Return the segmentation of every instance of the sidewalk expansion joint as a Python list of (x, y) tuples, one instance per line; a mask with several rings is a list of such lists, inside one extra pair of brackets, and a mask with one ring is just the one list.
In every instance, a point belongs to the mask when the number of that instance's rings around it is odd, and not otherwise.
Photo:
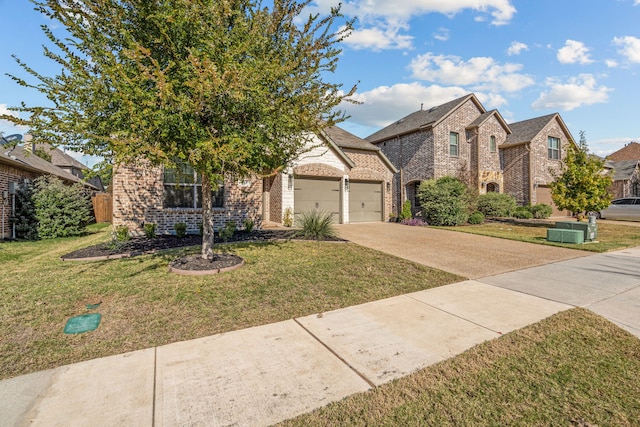
[(406, 297), (423, 304), (427, 306), (449, 315), (457, 318), (464, 321), (475, 325), (487, 330), (495, 333), (501, 336), (505, 334), (500, 331), (495, 330), (486, 326), (451, 312), (445, 310), (441, 308), (415, 298), (408, 295)]
[(350, 369), (364, 381), (374, 390), (378, 387), (364, 375), (348, 362), (328, 345), (324, 342), (296, 319), (292, 319), (306, 332), (338, 359)]

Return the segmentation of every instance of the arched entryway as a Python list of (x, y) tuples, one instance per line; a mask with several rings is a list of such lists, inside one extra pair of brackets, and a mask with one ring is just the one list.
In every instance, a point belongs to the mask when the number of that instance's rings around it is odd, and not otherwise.
[(486, 192), (489, 193), (494, 192), (499, 193), (500, 191), (499, 185), (498, 184), (494, 182), (489, 182), (491, 183), (487, 183), (486, 188)]

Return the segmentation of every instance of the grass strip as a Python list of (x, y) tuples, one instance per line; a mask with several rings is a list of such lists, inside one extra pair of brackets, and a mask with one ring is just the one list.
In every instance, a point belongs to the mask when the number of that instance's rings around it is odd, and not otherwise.
[(598, 228), (596, 241), (577, 245), (565, 243), (549, 242), (546, 239), (547, 228), (554, 228), (554, 224), (515, 224), (500, 222), (489, 222), (479, 225), (467, 225), (455, 227), (437, 227), (449, 230), (525, 242), (562, 247), (600, 253), (618, 249), (640, 246), (640, 227), (612, 224), (598, 223)]
[(584, 309), (573, 309), (558, 314), (533, 325), (479, 345), (458, 356), (367, 392), (358, 394), (283, 423), (282, 426), (454, 426), (503, 425), (628, 426), (640, 424), (640, 340), (604, 319)]

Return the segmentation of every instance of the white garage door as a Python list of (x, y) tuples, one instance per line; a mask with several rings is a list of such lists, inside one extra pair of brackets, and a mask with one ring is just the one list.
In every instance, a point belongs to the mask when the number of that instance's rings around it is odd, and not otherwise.
[(338, 224), (340, 216), (340, 180), (307, 179), (297, 178), (294, 181), (294, 213), (297, 219), (301, 213), (313, 211), (325, 212), (329, 212), (333, 214), (334, 221)]
[(383, 203), (382, 184), (378, 182), (374, 183), (370, 182), (351, 182), (349, 186), (349, 222), (353, 223), (358, 222), (362, 222), (383, 221)]

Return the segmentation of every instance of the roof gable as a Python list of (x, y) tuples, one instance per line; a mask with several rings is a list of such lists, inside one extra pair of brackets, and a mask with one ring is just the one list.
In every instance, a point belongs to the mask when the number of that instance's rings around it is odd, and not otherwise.
[(634, 173), (638, 168), (640, 164), (640, 160), (627, 160), (617, 161), (607, 160), (605, 163), (605, 167), (609, 169), (613, 169), (613, 173), (612, 177), (614, 181), (624, 180), (628, 180), (632, 177)]
[(339, 151), (340, 155), (348, 160), (349, 166), (354, 168), (355, 164), (342, 149), (353, 149), (365, 151), (375, 152), (385, 164), (394, 174), (398, 171), (395, 167), (382, 152), (380, 148), (363, 139), (356, 136), (347, 131), (336, 126), (324, 128), (323, 133), (324, 139), (326, 139), (330, 146)]
[(467, 101), (470, 100), (478, 107), (482, 114), (487, 112), (474, 94), (468, 94), (463, 97), (455, 99), (446, 103), (423, 110), (416, 111), (367, 137), (365, 139), (370, 142), (375, 143), (401, 135), (414, 132), (420, 129), (435, 126), (447, 117)]
[(631, 142), (626, 145), (621, 149), (607, 156), (607, 158), (614, 161), (631, 160), (640, 160), (640, 144), (636, 142)]
[(466, 129), (470, 129), (477, 128), (481, 127), (490, 117), (495, 117), (500, 124), (504, 129), (507, 134), (513, 133), (512, 132), (509, 126), (498, 111), (494, 109), (480, 115), (479, 117), (466, 127)]
[(555, 113), (538, 117), (518, 122), (509, 124), (512, 133), (508, 135), (505, 141), (501, 146), (501, 148), (507, 148), (511, 146), (515, 146), (531, 142), (551, 121), (556, 120), (567, 137), (571, 142), (575, 144), (573, 137), (558, 113)]

